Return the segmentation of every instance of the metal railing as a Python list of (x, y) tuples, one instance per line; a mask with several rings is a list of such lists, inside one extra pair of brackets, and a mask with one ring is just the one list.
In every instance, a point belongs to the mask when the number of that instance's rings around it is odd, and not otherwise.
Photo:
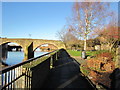
[[(28, 60), (12, 66), (8, 66), (8, 67), (3, 69), (3, 70), (0, 71), (1, 73), (1, 77), (2, 77), (0, 82), (1, 84), (1, 89), (11, 89), (20, 88), (24, 88), (31, 89), (32, 87), (31, 88), (32, 84), (32, 72), (31, 68), (33, 68), (37, 66), (37, 65), (38, 64), (43, 63), (45, 60), (39, 59), (45, 56), (47, 56), (46, 60), (48, 60), (49, 62), (48, 66), (47, 64), (46, 66), (50, 68), (52, 68), (54, 65), (55, 60), (57, 60), (58, 56), (59, 50), (57, 50), (52, 52), (51, 52), (40, 56), (35, 58), (32, 58)], [(37, 64), (35, 63), (37, 62)]]

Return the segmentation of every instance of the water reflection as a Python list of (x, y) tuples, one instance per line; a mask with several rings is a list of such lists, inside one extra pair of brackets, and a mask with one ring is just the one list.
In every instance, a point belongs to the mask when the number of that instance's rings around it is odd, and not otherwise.
[[(20, 51), (14, 52), (8, 51), (8, 54), (7, 58), (6, 58), (2, 61), (9, 65), (12, 65), (17, 64), (23, 61), (24, 57), (24, 52)], [(37, 51), (35, 52), (34, 53), (34, 57), (36, 57), (44, 54), (48, 52), (43, 52)]]

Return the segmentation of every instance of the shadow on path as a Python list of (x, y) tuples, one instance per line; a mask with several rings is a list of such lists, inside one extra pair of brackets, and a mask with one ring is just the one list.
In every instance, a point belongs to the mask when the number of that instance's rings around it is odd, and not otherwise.
[(62, 52), (60, 54), (59, 58), (55, 63), (55, 67), (52, 69), (51, 69), (48, 79), (44, 85), (43, 88), (55, 88), (53, 89), (62, 88), (83, 88), (87, 89), (91, 90), (89, 89), (95, 89), (92, 86), (86, 79), (80, 71), (80, 66), (75, 60), (71, 58), (69, 54), (64, 50), (62, 50)]

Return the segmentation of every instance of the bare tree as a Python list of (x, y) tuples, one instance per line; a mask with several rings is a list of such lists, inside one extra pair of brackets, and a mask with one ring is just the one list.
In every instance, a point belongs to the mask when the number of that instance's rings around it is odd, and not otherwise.
[(68, 27), (64, 26), (62, 30), (57, 32), (56, 36), (63, 42), (66, 48), (68, 47), (66, 46), (73, 44), (77, 42), (78, 40), (74, 35), (74, 33), (73, 35), (71, 31)]
[(71, 22), (69, 26), (72, 28), (73, 32), (77, 33), (80, 36), (78, 37), (82, 37), (84, 40), (84, 50), (86, 50), (86, 43), (88, 36), (92, 32), (98, 28), (101, 29), (99, 28), (103, 28), (106, 23), (107, 23), (106, 20), (108, 21), (107, 17), (108, 18), (110, 18), (110, 17), (112, 14), (113, 13), (109, 11), (109, 3), (101, 2), (76, 2), (73, 7), (73, 14), (72, 21), (69, 22)]
[(111, 19), (111, 20), (105, 27), (100, 30), (101, 29), (96, 30), (93, 34), (95, 37), (96, 35), (98, 40), (99, 39), (101, 45), (104, 44), (109, 45), (109, 48), (110, 52), (115, 45), (119, 38), (118, 30), (119, 26), (118, 28), (118, 24), (117, 20), (118, 22), (116, 14), (114, 14)]
[(109, 25), (105, 28), (99, 33), (99, 38), (101, 42), (101, 43), (109, 45), (109, 50), (111, 51), (113, 47), (118, 40), (119, 37), (118, 32), (118, 26), (114, 26), (114, 24), (110, 25), (112, 24)]

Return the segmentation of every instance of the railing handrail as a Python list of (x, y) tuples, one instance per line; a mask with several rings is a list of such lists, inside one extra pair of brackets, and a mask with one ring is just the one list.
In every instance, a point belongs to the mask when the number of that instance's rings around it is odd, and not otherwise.
[(17, 64), (10, 66), (7, 67), (2, 69), (1, 71), (0, 69), (0, 72), (4, 73), (17, 67), (30, 62), (34, 60), (42, 57), (52, 53), (58, 50), (54, 50), (54, 51), (44, 54), (34, 58), (31, 58), (27, 60)]

